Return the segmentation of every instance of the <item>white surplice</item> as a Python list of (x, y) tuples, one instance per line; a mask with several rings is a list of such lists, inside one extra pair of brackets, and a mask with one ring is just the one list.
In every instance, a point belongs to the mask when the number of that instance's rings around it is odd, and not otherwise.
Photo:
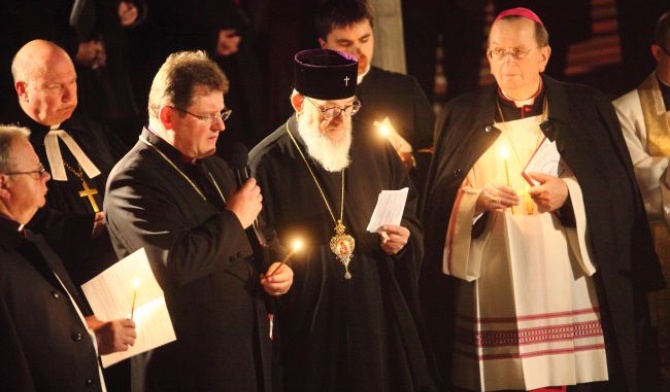
[[(577, 223), (575, 228), (563, 227), (555, 213), (538, 213), (537, 207), (527, 193), (529, 185), (520, 174), (544, 137), (539, 127), (541, 116), (496, 124), (502, 133), (495, 143), (479, 159), (469, 173), (457, 197), (447, 233), (442, 272), (466, 281), (460, 287), (457, 298), (456, 337), (452, 374), (455, 385), (474, 390), (491, 391), (505, 389), (518, 389), (522, 390), (606, 380), (608, 376), (605, 351), (597, 297), (592, 278), (596, 268), (589, 253), (583, 202), (579, 185), (568, 169), (561, 176), (568, 186)], [(475, 203), (482, 189), (492, 183), (505, 184), (509, 180), (509, 185), (516, 189), (522, 200), (519, 206), (489, 213), (485, 229), (477, 239), (471, 237)], [(507, 159), (502, 159), (501, 149), (508, 149)]]

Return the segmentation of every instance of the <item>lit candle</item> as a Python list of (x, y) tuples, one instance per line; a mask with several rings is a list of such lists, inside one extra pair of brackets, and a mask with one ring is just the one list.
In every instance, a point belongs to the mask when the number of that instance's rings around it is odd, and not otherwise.
[(380, 133), (383, 137), (388, 138), (389, 136), (390, 131), (388, 126), (387, 125), (388, 121), (386, 120), (382, 122), (375, 122), (375, 125), (377, 125)]
[(399, 154), (403, 151), (403, 142), (387, 116), (381, 121), (376, 121), (372, 124), (378, 128), (379, 133), (391, 143)]
[(301, 240), (300, 239), (296, 239), (293, 243), (292, 249), (289, 252), (281, 261), (280, 264), (267, 276), (269, 277), (273, 276), (278, 270), (282, 265), (286, 264), (293, 255), (302, 248), (303, 244)]
[(135, 278), (133, 282), (133, 286), (134, 290), (132, 303), (130, 319), (132, 320), (134, 315), (134, 311), (136, 303), (137, 292), (141, 282), (139, 278)]
[(510, 186), (509, 174), (508, 167), (508, 159), (509, 153), (506, 147), (504, 147), (504, 146), (500, 148), (500, 156), (503, 162), (504, 166), (505, 175), (506, 181), (507, 186)]

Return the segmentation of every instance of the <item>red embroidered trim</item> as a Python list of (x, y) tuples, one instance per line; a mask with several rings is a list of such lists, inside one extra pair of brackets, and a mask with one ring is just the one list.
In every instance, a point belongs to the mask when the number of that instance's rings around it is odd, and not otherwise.
[(589, 314), (599, 314), (599, 308), (597, 307), (591, 308), (579, 309), (570, 311), (547, 313), (529, 315), (510, 317), (498, 317), (476, 318), (460, 314), (456, 316), (459, 319), (480, 324), (495, 323), (513, 323), (521, 321), (526, 321), (562, 317), (566, 317)]

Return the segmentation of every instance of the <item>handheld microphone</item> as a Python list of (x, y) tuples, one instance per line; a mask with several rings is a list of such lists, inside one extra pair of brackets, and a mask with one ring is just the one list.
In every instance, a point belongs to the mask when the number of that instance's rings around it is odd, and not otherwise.
[[(248, 163), (248, 149), (244, 144), (237, 142), (233, 142), (228, 149), (227, 161), (232, 168), (235, 174), (238, 188), (242, 186), (250, 177), (250, 169)], [(263, 248), (267, 247), (267, 242), (262, 231), (258, 225), (258, 221), (255, 219), (251, 227), (247, 229), (248, 236), (254, 248), (260, 247)]]
[(235, 173), (238, 187), (241, 187), (250, 177), (250, 173), (248, 163), (248, 149), (242, 143), (234, 142), (229, 146), (226, 160), (233, 169)]

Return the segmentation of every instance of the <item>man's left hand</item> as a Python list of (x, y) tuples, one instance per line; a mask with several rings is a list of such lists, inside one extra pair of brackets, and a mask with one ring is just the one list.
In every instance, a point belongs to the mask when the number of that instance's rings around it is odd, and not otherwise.
[(105, 213), (104, 211), (100, 211), (96, 213), (95, 213), (93, 226), (92, 237), (92, 238), (96, 238), (101, 234), (104, 229), (106, 225), (105, 217)]
[(380, 228), (378, 232), (380, 235), (380, 245), (383, 251), (389, 255), (395, 255), (401, 251), (407, 243), (410, 235), (410, 230), (402, 226), (394, 225), (385, 225)]
[(286, 263), (274, 262), (268, 269), (265, 274), (261, 274), (261, 278), (260, 282), (266, 292), (267, 293), (272, 296), (279, 296), (288, 292), (293, 282), (293, 271)]
[(539, 212), (551, 212), (557, 210), (563, 206), (569, 195), (569, 191), (566, 183), (560, 178), (541, 173), (528, 173), (529, 177), (534, 180), (539, 182), (540, 184), (529, 189), (529, 194), (537, 206)]

